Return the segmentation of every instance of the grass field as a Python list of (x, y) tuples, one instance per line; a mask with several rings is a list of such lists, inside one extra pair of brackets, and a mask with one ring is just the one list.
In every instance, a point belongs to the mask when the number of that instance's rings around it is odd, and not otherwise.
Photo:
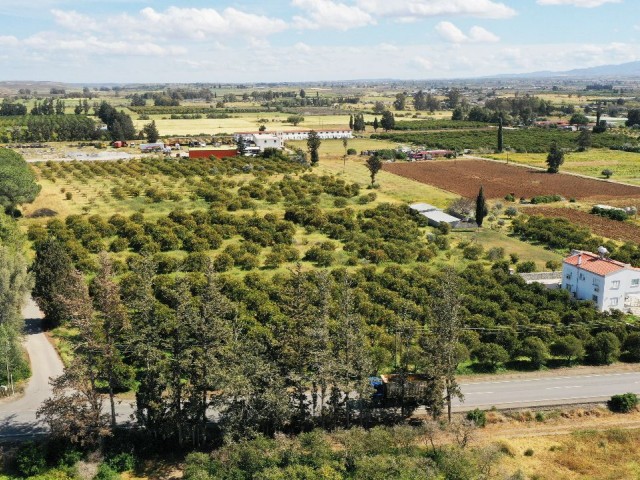
[[(640, 154), (606, 149), (591, 149), (584, 152), (572, 152), (565, 154), (565, 161), (560, 170), (600, 178), (604, 178), (601, 173), (605, 169), (611, 169), (614, 173), (611, 180), (640, 185)], [(546, 168), (546, 153), (506, 153), (487, 155), (488, 157), (506, 161), (508, 156), (509, 162), (519, 163)]]

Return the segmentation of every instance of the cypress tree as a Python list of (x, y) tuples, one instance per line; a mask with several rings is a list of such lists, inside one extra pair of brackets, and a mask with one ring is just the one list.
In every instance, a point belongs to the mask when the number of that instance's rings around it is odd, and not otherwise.
[(484, 219), (488, 213), (488, 209), (485, 198), (483, 192), (483, 188), (481, 185), (476, 201), (476, 208), (475, 219), (478, 227), (482, 227), (482, 224)]
[(354, 128), (354, 120), (353, 115), (350, 115), (349, 123), (349, 127), (352, 131)]
[(503, 149), (503, 123), (502, 118), (499, 119), (498, 134), (497, 149), (498, 153), (502, 153)]

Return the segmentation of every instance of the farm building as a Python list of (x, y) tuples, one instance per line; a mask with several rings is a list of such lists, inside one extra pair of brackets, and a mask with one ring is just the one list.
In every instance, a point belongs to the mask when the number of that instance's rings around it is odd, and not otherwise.
[[(245, 141), (254, 142), (254, 138), (269, 135), (277, 137), (283, 142), (293, 140), (307, 140), (310, 130), (306, 129), (299, 129), (301, 130), (281, 131), (267, 133), (261, 132), (238, 132), (234, 134), (234, 140), (237, 141), (241, 138)], [(321, 139), (332, 139), (353, 138), (351, 129), (324, 129), (322, 130), (316, 130), (316, 132)]]
[(189, 158), (206, 158), (215, 157), (219, 159), (230, 157), (233, 157), (237, 155), (237, 148), (193, 148), (189, 150)]
[(414, 203), (409, 206), (410, 209), (420, 215), (424, 216), (427, 220), (430, 226), (438, 226), (442, 223), (446, 223), (453, 227), (457, 226), (461, 221), (460, 219), (446, 213), (440, 209), (432, 205), (424, 203)]
[(640, 312), (640, 269), (611, 259), (607, 257), (607, 250), (600, 246), (598, 254), (585, 251), (574, 250), (571, 255), (564, 260), (562, 274), (563, 288), (569, 291), (574, 298), (593, 301), (599, 311), (615, 309), (625, 311)]
[(415, 203), (410, 205), (409, 204), (409, 208), (414, 211), (420, 213), (441, 210), (436, 207), (432, 205), (424, 203)]

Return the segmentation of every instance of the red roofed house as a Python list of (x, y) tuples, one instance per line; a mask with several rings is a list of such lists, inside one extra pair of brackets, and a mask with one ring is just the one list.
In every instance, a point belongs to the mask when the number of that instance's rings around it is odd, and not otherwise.
[(564, 260), (562, 275), (562, 287), (570, 292), (574, 298), (593, 301), (600, 311), (614, 309), (629, 311), (640, 308), (640, 269), (618, 261), (607, 258), (607, 250), (600, 246), (598, 254), (574, 250), (571, 255)]

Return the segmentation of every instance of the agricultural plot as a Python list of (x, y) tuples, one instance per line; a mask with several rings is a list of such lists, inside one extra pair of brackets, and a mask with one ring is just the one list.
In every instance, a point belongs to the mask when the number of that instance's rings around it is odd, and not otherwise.
[(617, 221), (606, 218), (575, 209), (546, 207), (527, 207), (525, 213), (533, 215), (541, 215), (547, 217), (564, 218), (576, 224), (587, 226), (594, 234), (614, 240), (635, 242), (640, 244), (640, 227), (632, 223)]
[(543, 171), (480, 160), (454, 160), (385, 164), (384, 169), (389, 172), (424, 183), (430, 184), (465, 197), (472, 198), (476, 196), (480, 187), (484, 186), (484, 193), (487, 198), (501, 198), (512, 192), (516, 198), (522, 197), (529, 198), (534, 196), (559, 194), (567, 198), (602, 200), (621, 198), (640, 198), (640, 187), (619, 184), (563, 174), (549, 174)]
[[(562, 171), (581, 174), (597, 178), (603, 178), (601, 171), (607, 169), (613, 172), (612, 179), (626, 183), (640, 184), (640, 154), (629, 152), (606, 149), (592, 149), (582, 152), (571, 152), (565, 154), (565, 161), (561, 168)], [(546, 153), (506, 153), (487, 155), (487, 157), (500, 160), (529, 165), (546, 168)]]

